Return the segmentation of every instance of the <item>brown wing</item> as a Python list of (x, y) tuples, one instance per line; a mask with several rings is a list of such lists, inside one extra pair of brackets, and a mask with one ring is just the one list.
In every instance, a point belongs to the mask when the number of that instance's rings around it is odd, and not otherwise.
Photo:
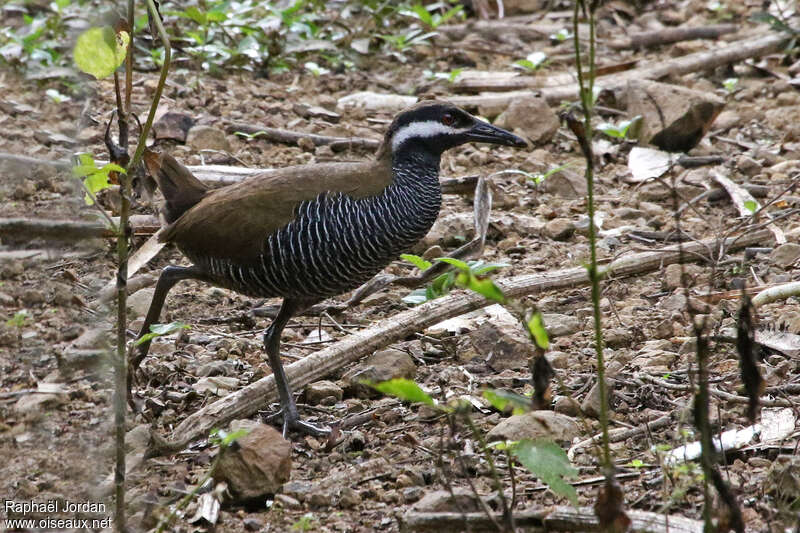
[(289, 167), (251, 177), (240, 183), (209, 192), (195, 205), (162, 231), (159, 240), (176, 243), (183, 251), (191, 255), (225, 258), (248, 263), (257, 259), (268, 236), (291, 221), (299, 204), (304, 201), (314, 199), (323, 192), (341, 192), (358, 198), (378, 194), (391, 182), (391, 169), (387, 159), (382, 159), (355, 163), (332, 163)]

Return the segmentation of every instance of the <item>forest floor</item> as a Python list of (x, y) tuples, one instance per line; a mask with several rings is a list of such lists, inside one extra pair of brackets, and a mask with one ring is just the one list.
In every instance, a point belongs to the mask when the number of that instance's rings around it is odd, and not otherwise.
[[(110, 501), (113, 476), (112, 374), (110, 365), (88, 363), (75, 354), (90, 353), (112, 328), (112, 311), (96, 303), (98, 292), (115, 277), (115, 244), (102, 238), (70, 246), (20, 235), (4, 236), (0, 252), (0, 458), (0, 496), (16, 501)], [(179, 113), (225, 134), (205, 144), (160, 140), (156, 147), (188, 165), (219, 164), (265, 168), (370, 157), (370, 150), (335, 151), (303, 142), (295, 146), (232, 134), (234, 122), (328, 135), (380, 138), (395, 111), (337, 110), (337, 99), (364, 90), (390, 94), (458, 94), (457, 83), (429, 78), (423, 71), (450, 72), (456, 69), (511, 72), (510, 61), (539, 49), (552, 60), (532, 77), (574, 72), (570, 41), (556, 43), (510, 32), (409, 49), (405, 65), (386, 55), (369, 55), (355, 69), (314, 75), (305, 70), (264, 78), (236, 71), (213, 77), (200, 71), (180, 69), (170, 75), (160, 110)], [(487, 496), (494, 491), (486, 462), (468, 429), (460, 428), (445, 453), (440, 448), (447, 424), (430, 409), (344, 387), (344, 396), (310, 406), (299, 389), (302, 416), (326, 425), (354, 414), (368, 414), (331, 449), (312, 437), (293, 436), (291, 482), (283, 497), (248, 506), (224, 505), (215, 531), (398, 531), (404, 514), (422, 497), (443, 487), (442, 479)], [(599, 164), (595, 180), (597, 209), (604, 217), (598, 251), (601, 262), (671, 245), (668, 236), (676, 229), (675, 207), (716, 186), (714, 171), (740, 184), (759, 185), (761, 205), (785, 191), (800, 173), (800, 95), (793, 80), (795, 55), (782, 53), (659, 80), (715, 95), (726, 105), (692, 155), (722, 155), (723, 163), (686, 170), (677, 167), (660, 182), (633, 183), (626, 159), (632, 146), (598, 134)], [(694, 462), (667, 468), (656, 452), (697, 440), (691, 414), (695, 358), (692, 326), (678, 267), (664, 267), (627, 277), (610, 277), (602, 282), (603, 328), (607, 338), (606, 361), (612, 369), (611, 428), (634, 428), (667, 416), (670, 423), (611, 444), (628, 508), (702, 519), (700, 469)], [(252, 310), (270, 304), (190, 280), (172, 289), (161, 322), (182, 321), (192, 329), (154, 342), (136, 391), (153, 418), (153, 428), (166, 436), (192, 412), (270, 373), (260, 341), (269, 319)], [(483, 260), (509, 264), (493, 274), (496, 279), (581, 266), (589, 257), (583, 194), (544, 182), (538, 185), (522, 173), (491, 176), (494, 197)], [(457, 331), (436, 327), (391, 345), (412, 357), (414, 379), (441, 402), (457, 395), (474, 399), (472, 418), (480, 433), (488, 431), (509, 415), (492, 410), (480, 397), (486, 387), (531, 393), (528, 352), (510, 324), (485, 316), (463, 321)], [(65, 160), (79, 149), (107, 159), (101, 136), (114, 105), (111, 81), (95, 82), (86, 97), (58, 103), (43, 95), (47, 88), (65, 89), (60, 79), (31, 80), (9, 69), (0, 73), (0, 151), (50, 161)], [(726, 454), (720, 468), (738, 500), (748, 530), (782, 532), (797, 526), (798, 424), (779, 442), (754, 442)], [(597, 419), (576, 414), (562, 399), (566, 394), (583, 403), (596, 380), (590, 289), (582, 285), (528, 296), (521, 303), (536, 306), (556, 325), (548, 357), (564, 387), (555, 386), (554, 405), (573, 421), (578, 442), (599, 433)], [(664, 61), (770, 31), (765, 25), (747, 21), (756, 7), (732, 6), (726, 16), (740, 29), (717, 40), (693, 40), (642, 50), (616, 50), (605, 45), (612, 37), (661, 25), (705, 25), (718, 22), (719, 12), (695, 1), (654, 3), (640, 13), (604, 9), (599, 18), (599, 64)], [(0, 196), (3, 218), (95, 220), (96, 214), (67, 170), (0, 158)], [(146, 530), (207, 473), (217, 449), (201, 437), (182, 452), (139, 461), (127, 477), (132, 530)], [(583, 160), (573, 135), (563, 126), (526, 150), (469, 144), (444, 154), (442, 176), (490, 175), (509, 169), (535, 174), (569, 163), (553, 183), (570, 184), (582, 178)], [(777, 254), (775, 242), (762, 242), (760, 254), (737, 250), (710, 261), (707, 254), (685, 267), (692, 305), (704, 294), (799, 279), (800, 265), (791, 248)], [(735, 297), (712, 302), (706, 310), (712, 387), (711, 415), (714, 432), (749, 427), (735, 341), (730, 340), (740, 301)], [(285, 330), (283, 354), (286, 365), (346, 336), (342, 331), (368, 327), (409, 308), (402, 300), (410, 290), (391, 286), (333, 317), (299, 316)], [(743, 219), (725, 194), (701, 198), (680, 215), (680, 229), (694, 240), (720, 237)], [(472, 195), (445, 194), (439, 222), (415, 254), (437, 245), (446, 253), (472, 238)], [(765, 350), (760, 365), (771, 397), (797, 408), (798, 355)], [(596, 501), (601, 473), (595, 449), (586, 446), (573, 455), (579, 504), (590, 507)], [(520, 466), (515, 467), (516, 509), (569, 504)], [(800, 334), (800, 302), (791, 298), (758, 308), (760, 329)], [(789, 191), (769, 208), (791, 244), (800, 234), (799, 198)], [(136, 72), (133, 104), (143, 118), (158, 75)], [(169, 246), (139, 271), (146, 274), (187, 260)], [(132, 296), (130, 330), (137, 333), (150, 293)], [(139, 414), (129, 416), (134, 460), (147, 421)], [(499, 366), (486, 338), (493, 333), (510, 346)], [(570, 11), (541, 15), (546, 23), (571, 29)], [(305, 493), (324, 479), (338, 476), (338, 485), (325, 493)], [(398, 275), (414, 274), (414, 267), (398, 259), (386, 271)], [(154, 204), (137, 197), (135, 214), (154, 214)], [(207, 529), (179, 517), (173, 531)], [(621, 106), (622, 114), (603, 117), (616, 122), (626, 115), (621, 103), (600, 99), (604, 107)], [(512, 490), (502, 454), (497, 451), (502, 482)], [(327, 116), (307, 114), (303, 104), (327, 109)], [(224, 387), (197, 387), (221, 376)], [(113, 213), (114, 200), (109, 193), (101, 201)], [(150, 237), (137, 234), (132, 241), (135, 249)], [(339, 382), (349, 367), (325, 379)], [(734, 77), (736, 86), (726, 91), (724, 82)]]

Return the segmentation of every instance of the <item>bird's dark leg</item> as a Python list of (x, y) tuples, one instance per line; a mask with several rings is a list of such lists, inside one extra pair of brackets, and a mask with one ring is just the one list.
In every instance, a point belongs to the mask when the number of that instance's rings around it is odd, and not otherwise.
[[(162, 271), (157, 282), (152, 300), (143, 324), (137, 339), (150, 332), (150, 326), (158, 322), (166, 297), (171, 288), (181, 280), (190, 279), (208, 280), (206, 275), (194, 266), (188, 267), (168, 266)], [(132, 376), (148, 353), (151, 341), (146, 341), (134, 349), (129, 360), (128, 377), (128, 397), (130, 402), (131, 392)]]
[(278, 314), (264, 334), (264, 344), (274, 376), (279, 395), (283, 420), (283, 437), (287, 436), (290, 429), (294, 429), (315, 436), (326, 436), (330, 431), (300, 420), (295, 402), (280, 357), (280, 340), (282, 332), (289, 321), (295, 314), (308, 307), (312, 302), (286, 298), (283, 302)]

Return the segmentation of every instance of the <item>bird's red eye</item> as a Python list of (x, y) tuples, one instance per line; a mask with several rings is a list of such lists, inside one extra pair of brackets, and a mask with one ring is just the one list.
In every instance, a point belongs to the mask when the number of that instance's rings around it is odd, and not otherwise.
[(455, 123), (455, 119), (453, 115), (449, 113), (447, 113), (442, 116), (441, 122), (445, 125), (450, 126)]

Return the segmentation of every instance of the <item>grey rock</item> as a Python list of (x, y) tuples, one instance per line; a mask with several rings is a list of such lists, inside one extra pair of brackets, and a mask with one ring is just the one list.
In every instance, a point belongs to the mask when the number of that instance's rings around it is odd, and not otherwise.
[(58, 406), (66, 402), (67, 398), (65, 394), (49, 393), (32, 393), (20, 397), (14, 405), (14, 411), (20, 415), (32, 415), (46, 411), (49, 411)]
[(128, 296), (126, 304), (129, 312), (131, 313), (133, 317), (142, 317), (146, 315), (153, 297), (155, 290), (154, 288), (144, 288)]
[(800, 496), (800, 456), (785, 454), (777, 457), (767, 474), (768, 481), (764, 486), (769, 487), (768, 492), (775, 494), (783, 501), (796, 501)]
[(579, 318), (563, 314), (549, 313), (543, 313), (542, 317), (549, 336), (554, 337), (566, 336), (576, 332), (582, 327), (582, 322)]
[(641, 115), (643, 119), (639, 140), (656, 146), (666, 151), (688, 151), (700, 141), (724, 106), (726, 102), (717, 95), (679, 86), (642, 79), (630, 80), (626, 88), (627, 110), (629, 116)]
[(513, 416), (502, 421), (487, 433), (487, 441), (532, 439), (543, 438), (549, 438), (562, 442), (569, 442), (580, 434), (579, 426), (571, 417), (550, 411), (541, 410)]
[(148, 424), (140, 424), (127, 432), (125, 438), (125, 444), (128, 452), (144, 452), (148, 447), (150, 440), (150, 429)]
[(551, 239), (561, 241), (569, 239), (574, 233), (576, 228), (575, 224), (571, 220), (563, 218), (556, 218), (546, 223), (543, 233), (546, 236)]
[[(585, 415), (594, 418), (599, 418), (601, 407), (599, 381), (594, 384), (581, 403), (581, 409)], [(613, 395), (613, 381), (607, 378), (606, 380), (607, 400), (610, 413), (610, 405)]]
[(301, 502), (287, 494), (276, 494), (274, 498), (274, 502), (282, 507), (286, 509), (299, 509), (301, 506)]
[(314, 405), (318, 405), (327, 399), (332, 398), (334, 399), (334, 403), (341, 400), (343, 396), (343, 389), (331, 381), (324, 380), (309, 384), (306, 388), (305, 393), (307, 403)]
[(258, 424), (246, 435), (237, 440), (238, 447), (228, 449), (220, 458), (213, 472), (214, 481), (225, 481), (234, 497), (244, 501), (278, 492), (291, 475), (291, 444), (282, 437), (280, 433), (270, 426)]
[(475, 512), (481, 509), (480, 504), (475, 495), (471, 490), (459, 487), (453, 487), (453, 495), (447, 490), (439, 490), (428, 493), (412, 506), (412, 509), (416, 511), (433, 512)]
[(204, 125), (199, 125), (191, 128), (188, 132), (186, 142), (190, 147), (197, 151), (204, 150), (216, 150), (226, 152), (231, 152), (231, 147), (224, 131), (216, 127)]
[(188, 133), (195, 123), (195, 121), (189, 114), (178, 112), (167, 112), (153, 124), (153, 129), (156, 139), (161, 139), (174, 140), (182, 143), (186, 141)]
[(297, 480), (291, 481), (284, 484), (282, 488), (282, 493), (302, 502), (308, 498), (314, 489), (314, 485), (311, 481)]
[(580, 404), (572, 398), (564, 396), (559, 398), (555, 403), (553, 408), (555, 412), (571, 417), (579, 416), (581, 409)]
[(736, 159), (736, 168), (746, 176), (753, 177), (761, 172), (763, 168), (761, 164), (753, 158), (743, 154)]
[(541, 185), (545, 192), (558, 196), (571, 199), (578, 198), (583, 198), (587, 192), (587, 185), (585, 177), (568, 169), (563, 169), (547, 177)]
[(502, 114), (496, 118), (495, 125), (500, 127), (518, 132), (534, 143), (546, 143), (555, 135), (560, 125), (558, 117), (543, 98), (531, 96), (515, 99)]
[(557, 369), (561, 369), (568, 368), (573, 357), (571, 354), (565, 352), (559, 351), (549, 351), (544, 355), (553, 368)]
[(404, 503), (413, 503), (418, 501), (422, 498), (423, 492), (422, 488), (418, 486), (410, 486), (412, 487), (407, 487), (402, 490), (402, 495)]
[(214, 394), (219, 396), (223, 396), (229, 392), (235, 390), (239, 383), (238, 379), (234, 377), (218, 376), (211, 377), (203, 377), (191, 386), (197, 393), (202, 395), (208, 393)]
[(800, 257), (800, 244), (794, 243), (784, 243), (775, 248), (770, 255), (770, 259), (773, 264), (785, 268), (792, 266)]
[(339, 506), (346, 509), (350, 509), (356, 507), (362, 503), (362, 499), (359, 493), (350, 487), (343, 487), (340, 492), (339, 497)]
[(469, 334), (465, 342), (461, 343), (457, 356), (462, 363), (474, 360), (486, 361), (494, 370), (516, 369), (527, 368), (529, 360), (535, 353), (535, 347), (519, 326), (501, 322), (486, 321), (475, 330)]
[(352, 395), (365, 398), (377, 396), (379, 394), (368, 386), (361, 384), (362, 381), (373, 382), (380, 382), (397, 378), (404, 378), (413, 379), (417, 370), (413, 360), (406, 352), (390, 348), (375, 353), (362, 363), (345, 373), (342, 379), (345, 391)]
[(604, 341), (607, 346), (613, 348), (617, 348), (629, 346), (632, 342), (633, 336), (630, 330), (621, 327), (619, 328), (614, 328), (604, 331)]
[(243, 519), (243, 525), (246, 531), (258, 531), (262, 530), (263, 526), (263, 522), (255, 518), (250, 517)]
[(19, 294), (19, 298), (23, 304), (27, 306), (31, 306), (41, 304), (46, 301), (45, 295), (43, 291), (36, 289), (25, 289)]

